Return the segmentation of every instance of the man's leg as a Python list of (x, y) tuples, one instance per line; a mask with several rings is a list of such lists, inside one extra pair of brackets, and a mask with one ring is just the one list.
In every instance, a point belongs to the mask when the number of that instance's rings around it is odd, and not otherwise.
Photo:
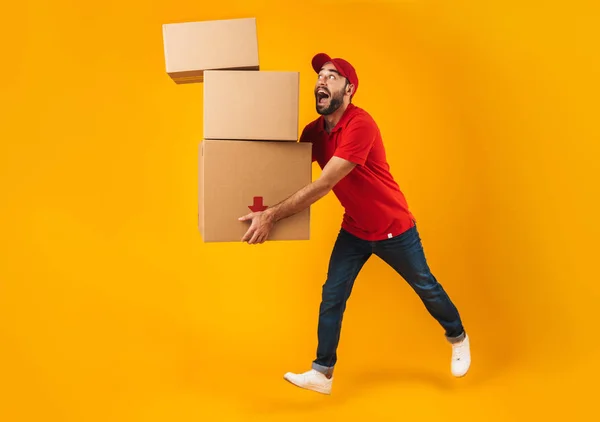
[(453, 346), (452, 367), (452, 373), (456, 376), (461, 376), (466, 373), (470, 365), (469, 339), (465, 331), (458, 311), (441, 284), (437, 280), (429, 268), (424, 252), (419, 234), (415, 226), (399, 236), (378, 242), (375, 247), (374, 253), (396, 270), (409, 284), (419, 296), (428, 311), (444, 329), (446, 337)]
[(287, 373), (284, 378), (299, 386), (321, 392), (329, 392), (331, 387), (331, 379), (333, 375), (333, 369), (337, 361), (337, 348), (339, 343), (344, 312), (356, 278), (358, 274), (372, 253), (371, 243), (359, 239), (342, 229), (338, 236), (330, 257), (327, 278), (322, 288), (322, 300), (319, 308), (318, 337), (318, 344), (316, 358), (312, 364), (312, 370), (302, 374)]
[(325, 374), (330, 376), (337, 361), (337, 349), (340, 338), (342, 321), (347, 301), (350, 296), (355, 280), (363, 266), (372, 254), (372, 247), (370, 243), (359, 239), (344, 231), (341, 231), (331, 254), (326, 282), (322, 288), (322, 298), (319, 310), (318, 337), (317, 357), (313, 362), (313, 368)]

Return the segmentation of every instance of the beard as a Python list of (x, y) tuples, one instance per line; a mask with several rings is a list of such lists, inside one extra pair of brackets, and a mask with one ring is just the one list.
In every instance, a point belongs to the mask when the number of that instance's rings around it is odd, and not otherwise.
[(330, 95), (329, 100), (329, 104), (319, 105), (319, 98), (317, 94), (317, 90), (315, 88), (316, 112), (321, 115), (327, 115), (331, 114), (337, 110), (343, 103), (343, 89), (337, 92)]

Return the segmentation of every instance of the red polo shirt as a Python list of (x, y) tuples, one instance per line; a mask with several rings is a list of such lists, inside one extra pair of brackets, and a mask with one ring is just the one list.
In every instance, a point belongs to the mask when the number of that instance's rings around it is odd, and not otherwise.
[(323, 115), (305, 126), (300, 138), (300, 142), (311, 142), (313, 146), (313, 159), (323, 169), (333, 155), (358, 164), (355, 168), (332, 189), (345, 211), (341, 228), (360, 238), (369, 241), (382, 240), (396, 236), (414, 226), (414, 218), (408, 207), (407, 202), (390, 172), (380, 131), (374, 119), (364, 110), (350, 103), (341, 119), (329, 135), (326, 131)]

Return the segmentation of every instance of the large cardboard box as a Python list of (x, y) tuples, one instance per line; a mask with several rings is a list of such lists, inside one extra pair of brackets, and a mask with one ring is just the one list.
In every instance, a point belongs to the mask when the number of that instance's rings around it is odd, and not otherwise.
[(299, 122), (299, 72), (285, 71), (206, 71), (204, 79), (203, 95), (204, 117), (204, 139), (255, 140), (286, 141), (297, 141)]
[[(199, 154), (199, 229), (204, 242), (240, 242), (251, 222), (240, 222), (238, 218), (253, 211), (258, 211), (281, 202), (312, 181), (311, 143), (220, 140), (204, 140), (200, 143)], [(276, 223), (267, 241), (284, 240), (308, 240), (310, 233), (310, 207)]]
[(163, 40), (166, 71), (176, 83), (186, 83), (203, 82), (204, 71), (213, 69), (217, 70), (238, 69), (259, 70), (258, 40), (256, 22), (256, 18), (217, 20), (163, 24)]

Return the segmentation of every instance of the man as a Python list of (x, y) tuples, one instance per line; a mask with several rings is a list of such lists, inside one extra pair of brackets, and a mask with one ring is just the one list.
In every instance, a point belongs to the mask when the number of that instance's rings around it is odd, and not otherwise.
[(342, 225), (331, 254), (327, 277), (323, 287), (319, 316), (317, 354), (310, 370), (300, 374), (286, 373), (284, 378), (297, 386), (330, 395), (344, 310), (357, 275), (371, 255), (377, 255), (407, 281), (419, 296), (428, 311), (444, 329), (446, 338), (452, 346), (451, 373), (458, 378), (466, 374), (471, 363), (469, 338), (464, 329), (457, 309), (429, 269), (423, 250), (414, 217), (409, 210), (404, 196), (390, 173), (382, 140), (377, 124), (368, 113), (350, 102), (357, 90), (359, 82), (355, 69), (345, 60), (319, 53), (312, 59), (312, 66), (318, 76), (314, 91), (319, 117), (304, 128), (299, 141), (313, 143), (313, 161), (317, 161), (323, 171), (319, 178), (282, 202), (262, 212), (250, 213), (239, 220), (252, 222), (242, 240), (250, 244), (263, 243), (276, 222), (305, 209), (332, 190), (345, 209)]

